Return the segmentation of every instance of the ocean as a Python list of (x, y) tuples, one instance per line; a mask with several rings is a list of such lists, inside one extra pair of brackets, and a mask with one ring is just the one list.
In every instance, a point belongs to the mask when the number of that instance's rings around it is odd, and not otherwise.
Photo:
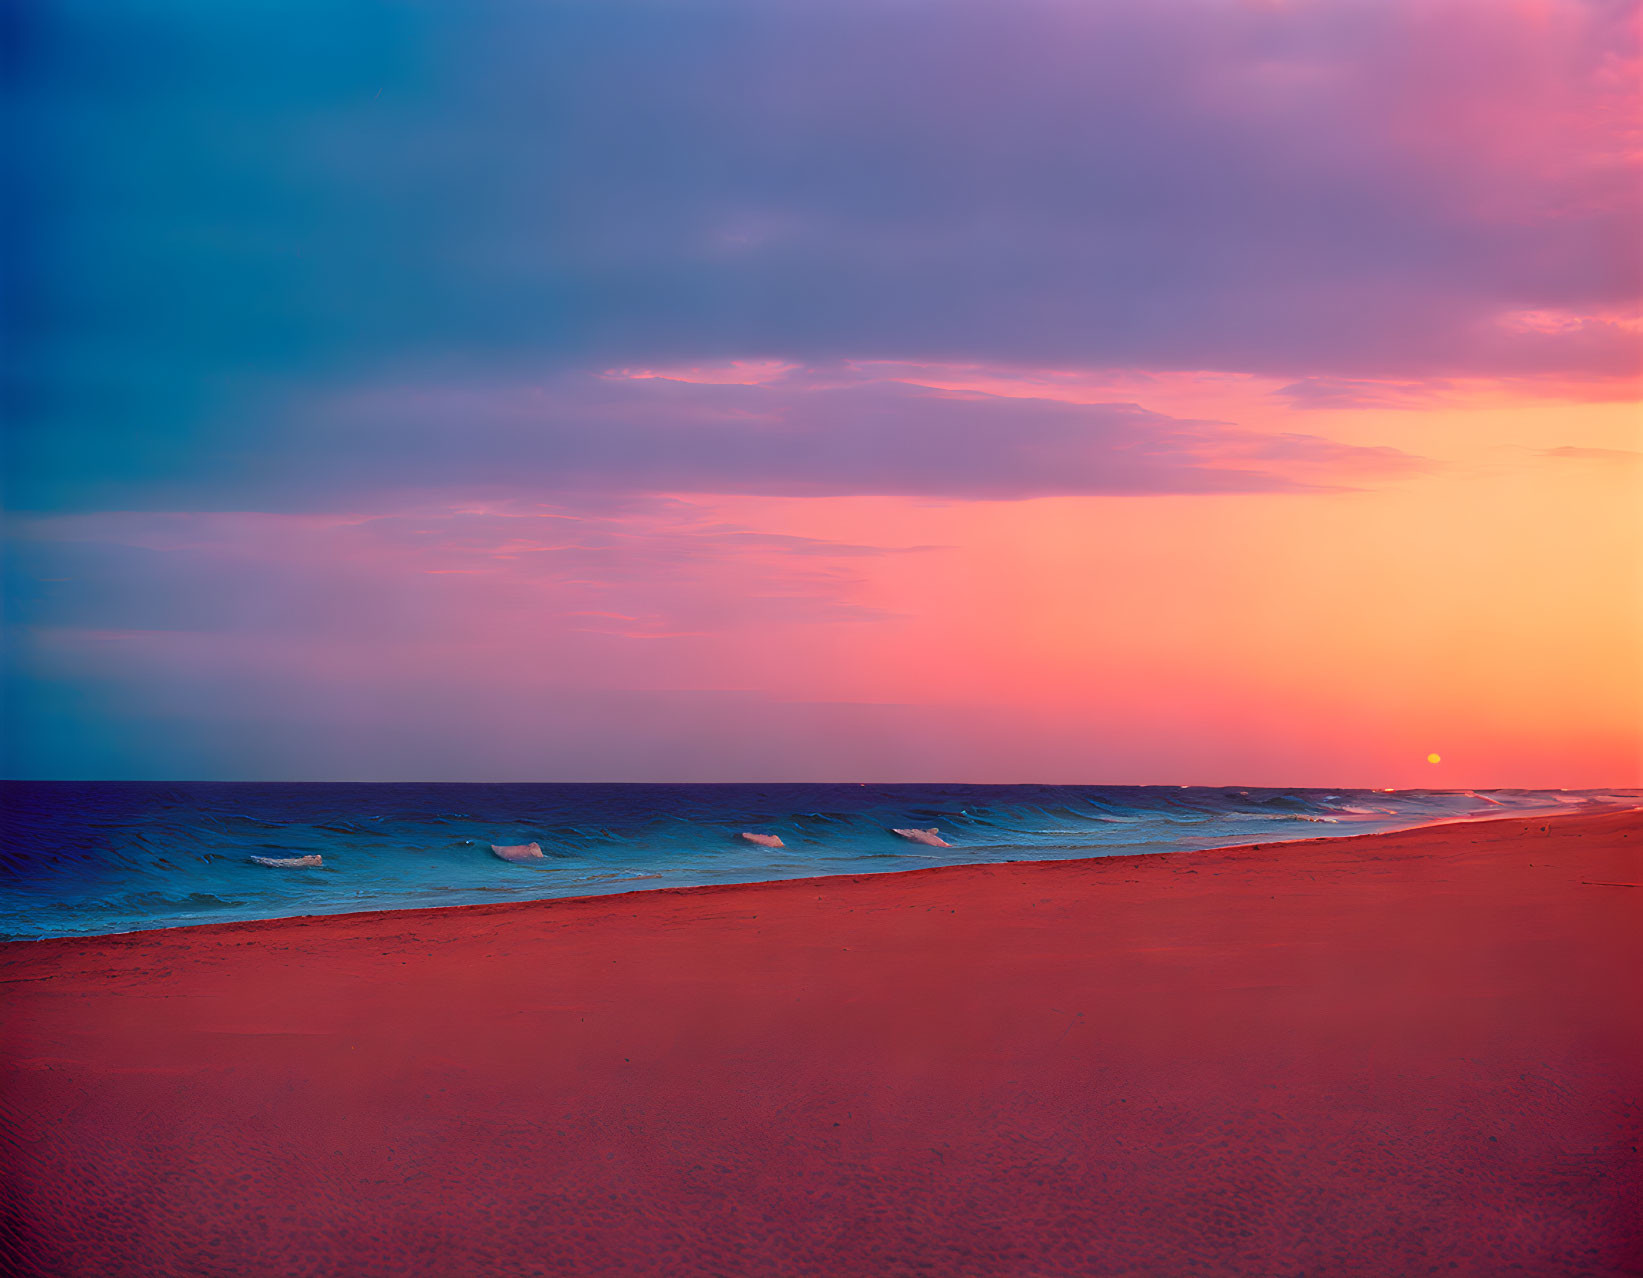
[[(3, 782), (0, 793), (0, 940), (76, 936), (242, 920), (605, 894), (644, 889), (898, 871), (942, 865), (1150, 853), (1359, 833), (1481, 816), (1567, 810), (1643, 800), (1643, 791), (1406, 791), (1013, 785), (743, 784), (576, 784)], [(543, 857), (515, 865), (492, 855), (491, 846), (536, 843)], [(892, 831), (932, 827), (948, 848), (911, 842)], [(745, 832), (779, 836), (783, 847), (758, 846), (739, 837)], [(277, 867), (258, 862), (314, 856), (319, 866)]]

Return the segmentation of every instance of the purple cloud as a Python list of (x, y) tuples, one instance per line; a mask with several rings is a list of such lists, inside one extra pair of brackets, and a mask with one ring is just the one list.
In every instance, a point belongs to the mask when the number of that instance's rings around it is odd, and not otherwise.
[(1449, 389), (1449, 383), (1439, 380), (1416, 383), (1403, 383), (1336, 378), (1308, 377), (1277, 389), (1272, 393), (1296, 409), (1408, 408), (1429, 405), (1438, 399), (1442, 391)]
[[(1643, 286), (1643, 189), (1629, 123), (1639, 112), (1635, 3), (1564, 0), (1528, 7), (1477, 0), (1350, 0), (1334, 4), (904, 3), (654, 5), (497, 4), (382, 12), (153, 6), (114, 18), (61, 12), (26, 45), (16, 88), (50, 163), (28, 167), (16, 428), (7, 441), (12, 503), (31, 509), (91, 508), (191, 471), (202, 447), (257, 470), (268, 432), (302, 432), (269, 407), (416, 368), (427, 381), (473, 385), (495, 367), (564, 370), (702, 360), (972, 360), (997, 366), (1216, 369), (1278, 377), (1297, 385), (1528, 376), (1613, 384), (1638, 370), (1643, 334), (1628, 317)], [(1208, 491), (1233, 481), (1208, 465), (1185, 475)], [(317, 61), (307, 34), (323, 18), (332, 42)], [(1129, 488), (1152, 482), (1138, 462)]]
[[(534, 384), (371, 388), (296, 411), (305, 425), (277, 436), (283, 447), (264, 447), (255, 474), (242, 480), (264, 503), (334, 485), (350, 493), (526, 493), (587, 501), (629, 493), (704, 493), (800, 496), (889, 495), (960, 499), (1015, 499), (1038, 496), (1282, 492), (1346, 486), (1411, 473), (1424, 463), (1393, 448), (1352, 446), (1306, 435), (1257, 431), (1222, 422), (1173, 418), (1127, 403), (1086, 404), (938, 389), (902, 381), (867, 381), (795, 371), (775, 381), (749, 385), (674, 380), (666, 377), (564, 376)], [(323, 438), (327, 473), (304, 479)]]

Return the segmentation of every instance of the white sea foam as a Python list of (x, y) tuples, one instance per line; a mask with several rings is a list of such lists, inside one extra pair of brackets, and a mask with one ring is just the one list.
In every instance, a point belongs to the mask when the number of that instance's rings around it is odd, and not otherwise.
[(490, 845), (494, 855), (505, 861), (516, 864), (543, 859), (543, 853), (538, 843), (534, 841), (523, 845)]
[(738, 837), (749, 843), (768, 848), (782, 848), (786, 846), (780, 836), (751, 832), (742, 832)]
[(894, 828), (891, 832), (912, 842), (934, 847), (947, 847), (952, 846), (939, 837), (939, 828), (933, 827), (927, 829), (913, 829)]

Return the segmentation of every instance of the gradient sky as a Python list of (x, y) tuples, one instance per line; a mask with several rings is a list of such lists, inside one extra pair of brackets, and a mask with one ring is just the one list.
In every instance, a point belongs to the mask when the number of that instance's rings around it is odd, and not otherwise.
[(1477, 787), (1643, 785), (1643, 18), (1632, 0), (998, 0), (723, 0), (713, 3), (52, 3), (14, 20), (11, 103), (24, 127), (8, 183), (21, 198), (9, 232), (3, 765), (7, 776), (261, 779), (848, 779)]

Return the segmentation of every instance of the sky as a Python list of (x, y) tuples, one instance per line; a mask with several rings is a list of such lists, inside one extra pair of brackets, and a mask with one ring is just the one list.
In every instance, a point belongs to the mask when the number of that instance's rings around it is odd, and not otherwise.
[(841, 780), (1567, 788), (1643, 785), (1643, 25), (1633, 0), (684, 0), (52, 4), (11, 16), (12, 204), (5, 259), (3, 771), (8, 777), (374, 780)]

